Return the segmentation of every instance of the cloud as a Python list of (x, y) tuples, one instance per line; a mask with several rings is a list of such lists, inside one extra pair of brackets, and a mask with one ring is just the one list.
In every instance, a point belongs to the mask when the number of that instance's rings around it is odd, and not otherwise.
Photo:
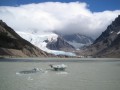
[(63, 34), (66, 34), (79, 33), (91, 36), (95, 38), (96, 37), (100, 35), (115, 18), (120, 14), (120, 10), (110, 11), (96, 12), (92, 12), (89, 10), (89, 6), (85, 3), (77, 2), (64, 3), (58, 2), (45, 2), (43, 3), (22, 5), (17, 7), (9, 6), (0, 6), (0, 19), (1, 19), (14, 29), (16, 31), (33, 32), (38, 32), (38, 34), (44, 31), (55, 31), (59, 32)]

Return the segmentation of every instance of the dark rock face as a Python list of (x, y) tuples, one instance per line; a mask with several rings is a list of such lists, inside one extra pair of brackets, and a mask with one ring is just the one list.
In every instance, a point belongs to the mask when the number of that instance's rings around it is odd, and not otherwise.
[(90, 46), (83, 50), (85, 56), (86, 55), (93, 55), (95, 57), (120, 57), (120, 15), (114, 20), (116, 21), (113, 21), (111, 25), (109, 25), (105, 31), (97, 38), (93, 44), (93, 45)]
[(52, 50), (60, 50), (67, 51), (71, 51), (75, 50), (75, 48), (64, 40), (62, 37), (58, 37), (57, 40), (58, 41), (48, 42), (47, 47), (48, 48)]
[(15, 56), (21, 56), (21, 57), (25, 56), (23, 57), (27, 56), (25, 57), (32, 56), (30, 57), (42, 56), (44, 57), (49, 55), (49, 54), (39, 49), (27, 41), (22, 38), (11, 28), (5, 23), (1, 20), (0, 21), (0, 55), (4, 55)]
[(120, 30), (120, 16), (119, 14), (118, 18), (115, 19), (115, 21), (113, 21), (111, 25), (109, 25), (105, 31), (96, 39), (94, 43), (96, 43), (106, 39), (108, 37), (112, 39), (110, 40), (114, 40), (115, 39), (117, 35), (116, 35)]

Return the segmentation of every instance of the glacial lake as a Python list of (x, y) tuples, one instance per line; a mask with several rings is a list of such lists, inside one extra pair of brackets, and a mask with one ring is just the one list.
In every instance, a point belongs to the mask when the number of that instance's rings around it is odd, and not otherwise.
[[(37, 59), (30, 58), (28, 59), (0, 59), (0, 90), (120, 90), (120, 59), (96, 59), (97, 58), (92, 59), (86, 58), (88, 59), (78, 59), (80, 58), (75, 59), (73, 58), (69, 59), (45, 58), (41, 59), (37, 58)], [(54, 71), (50, 68), (49, 64), (64, 64), (68, 66), (65, 71)], [(27, 74), (23, 74), (19, 73), (21, 71), (34, 69), (32, 68), (36, 68), (34, 67), (41, 68), (44, 72), (31, 73)]]

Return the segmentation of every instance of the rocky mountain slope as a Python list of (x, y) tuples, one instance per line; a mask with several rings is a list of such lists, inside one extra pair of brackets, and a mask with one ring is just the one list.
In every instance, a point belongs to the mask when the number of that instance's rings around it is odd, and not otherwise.
[(108, 26), (106, 30), (96, 39), (92, 45), (86, 48), (85, 48), (81, 51), (80, 52), (81, 55), (85, 55), (86, 56), (91, 55), (95, 57), (120, 57), (120, 15), (115, 19), (116, 20), (112, 22), (112, 24)]
[(4, 22), (1, 20), (0, 21), (0, 55), (11, 56), (27, 57), (46, 57), (51, 55), (41, 50), (30, 43), (22, 38), (11, 28)]
[(58, 35), (58, 38), (55, 40), (49, 41), (48, 39), (47, 44), (47, 48), (51, 49), (52, 50), (56, 50), (71, 51), (75, 51), (77, 48), (77, 50), (83, 47), (83, 46), (87, 46), (93, 43), (94, 40), (90, 37), (84, 35), (78, 34), (80, 33), (67, 35), (62, 35), (56, 32), (54, 33)]
[(69, 51), (74, 51), (76, 49), (74, 47), (65, 41), (62, 37), (58, 36), (57, 40), (55, 41), (49, 41), (51, 42), (47, 41), (47, 48), (51, 49), (52, 50), (56, 50)]

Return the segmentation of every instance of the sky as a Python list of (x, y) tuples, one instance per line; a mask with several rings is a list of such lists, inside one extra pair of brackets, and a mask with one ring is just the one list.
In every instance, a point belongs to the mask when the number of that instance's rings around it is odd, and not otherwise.
[(88, 4), (91, 11), (96, 11), (97, 12), (107, 10), (113, 10), (120, 9), (120, 0), (0, 0), (0, 6), (17, 6), (25, 4), (35, 3), (48, 2), (64, 2), (62, 3), (68, 2), (66, 3), (71, 2), (77, 2), (75, 1), (82, 2), (86, 2)]
[(94, 38), (98, 37), (107, 27), (107, 26), (111, 24), (111, 23), (120, 13), (120, 4), (119, 6), (120, 0), (75, 0), (50, 0), (52, 1), (44, 0), (0, 0), (0, 18), (16, 31), (27, 32), (38, 32), (38, 34), (42, 32), (46, 32), (56, 31), (62, 34), (69, 34), (78, 33), (90, 36)]

